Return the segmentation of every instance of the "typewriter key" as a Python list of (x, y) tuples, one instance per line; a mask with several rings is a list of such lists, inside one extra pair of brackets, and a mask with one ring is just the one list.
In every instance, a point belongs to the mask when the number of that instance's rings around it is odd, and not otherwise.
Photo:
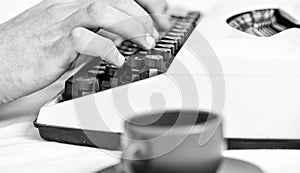
[(186, 33), (188, 33), (188, 29), (182, 29), (172, 28), (170, 32), (172, 32), (172, 33), (181, 35), (183, 38), (183, 40), (186, 40), (188, 38), (188, 34)]
[(149, 72), (149, 77), (153, 77), (159, 75), (160, 74), (158, 70), (156, 69), (150, 69)]
[(123, 50), (119, 50), (120, 53), (124, 56), (130, 56), (135, 54), (137, 52), (135, 51), (129, 51)]
[(88, 95), (93, 94), (100, 91), (100, 86), (97, 78), (95, 77), (80, 77), (76, 79), (76, 87), (78, 90), (78, 95), (79, 97)]
[(137, 48), (138, 49), (139, 48), (138, 45), (137, 45), (133, 43), (134, 44), (128, 45), (128, 48)]
[(192, 33), (193, 29), (192, 27), (183, 25), (175, 24), (173, 28), (175, 29), (186, 30), (185, 35), (186, 33), (187, 37)]
[(75, 82), (73, 77), (69, 79), (68, 79), (65, 84), (65, 91), (63, 95), (64, 99), (68, 100), (74, 98), (78, 97), (78, 91), (75, 86)]
[(124, 41), (121, 45), (122, 46), (126, 46), (127, 47), (134, 44), (132, 41), (128, 40)]
[(159, 44), (169, 44), (174, 45), (175, 49), (175, 53), (176, 52), (178, 51), (180, 46), (180, 42), (176, 41), (178, 40), (164, 39), (164, 38), (157, 43)]
[(185, 34), (183, 33), (170, 32), (166, 35), (169, 36), (176, 38), (180, 38), (181, 43), (183, 43), (185, 39)]
[(98, 71), (103, 70), (105, 71), (106, 69), (106, 65), (99, 65), (97, 66), (96, 66), (92, 69), (95, 70), (100, 70)]
[(170, 49), (173, 56), (174, 55), (176, 54), (175, 50), (175, 46), (171, 44), (157, 44), (155, 48), (163, 48)]
[(179, 25), (184, 26), (191, 28), (195, 27), (194, 26), (192, 23), (183, 21), (177, 21), (175, 25)]
[(115, 74), (118, 69), (116, 66), (112, 65), (107, 65), (107, 67), (106, 71), (107, 75), (111, 76), (109, 77), (114, 77)]
[(194, 19), (197, 20), (201, 17), (201, 13), (200, 12), (192, 11), (188, 13), (188, 16), (192, 16), (196, 18)]
[(129, 84), (132, 83), (133, 79), (133, 75), (131, 75), (133, 74), (129, 75), (128, 74), (123, 76), (120, 78), (120, 84), (123, 85)]
[(111, 81), (109, 80), (105, 80), (104, 82), (103, 80), (101, 87), (103, 91), (106, 90), (111, 89)]
[(138, 54), (143, 55), (148, 55), (151, 51), (144, 50), (140, 50), (138, 53)]
[(139, 74), (139, 80), (143, 80), (149, 78), (149, 70), (148, 70), (146, 71), (145, 71)]
[(162, 38), (165, 40), (170, 40), (175, 41), (178, 45), (178, 49), (183, 45), (184, 41), (181, 37), (175, 36), (174, 36), (167, 35)]
[(160, 55), (147, 55), (145, 59), (145, 65), (150, 69), (162, 69), (164, 65), (163, 62), (163, 57)]
[(172, 54), (170, 49), (160, 48), (154, 48), (151, 52), (151, 54), (158, 55), (159, 55), (163, 56), (163, 60), (168, 63), (170, 62), (172, 58)]
[(100, 82), (104, 80), (106, 79), (104, 78), (108, 78), (110, 77), (106, 75), (104, 70), (92, 70), (88, 71), (88, 77), (96, 77)]
[(128, 58), (127, 65), (133, 68), (134, 69), (140, 69), (144, 67), (145, 55), (139, 54), (135, 54), (137, 55), (134, 55)]

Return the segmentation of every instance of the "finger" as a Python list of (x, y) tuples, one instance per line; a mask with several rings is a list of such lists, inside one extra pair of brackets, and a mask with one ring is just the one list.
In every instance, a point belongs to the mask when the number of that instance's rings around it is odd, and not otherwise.
[(120, 67), (124, 64), (125, 60), (124, 56), (120, 54), (118, 50), (112, 41), (108, 39), (98, 35), (95, 33), (91, 31), (81, 27), (77, 27), (79, 28), (76, 28), (71, 32), (70, 39), (74, 48), (78, 53), (86, 55), (95, 57), (99, 57), (107, 62), (112, 64), (118, 67)]
[(169, 17), (168, 15), (165, 15), (157, 13), (155, 13), (151, 14), (151, 15), (155, 22), (159, 30), (166, 31), (167, 31), (172, 27), (172, 23), (170, 22)]
[(151, 2), (153, 3), (151, 4), (146, 3), (144, 6), (148, 9), (147, 10), (157, 26), (160, 30), (166, 31), (170, 29), (172, 25), (169, 19), (168, 9), (169, 10), (168, 4), (166, 0), (155, 0)]
[(84, 8), (74, 13), (69, 17), (62, 22), (61, 27), (64, 29), (71, 30), (76, 27), (97, 28), (102, 28), (105, 30), (121, 36), (126, 39), (129, 39), (136, 43), (145, 49), (152, 49), (155, 45), (155, 41), (151, 35), (147, 33), (145, 29), (141, 23), (136, 19), (131, 17), (117, 9), (104, 3), (97, 1), (88, 6), (87, 8)]
[(149, 14), (137, 3), (133, 0), (101, 0), (103, 1), (108, 4), (109, 4), (119, 10), (130, 16), (134, 17), (143, 25), (147, 32), (148, 33), (151, 35), (153, 34), (153, 21)]
[(111, 40), (115, 43), (116, 46), (120, 46), (123, 41), (124, 43), (124, 39), (121, 37), (115, 34), (108, 31), (106, 31), (102, 29), (98, 31), (97, 34), (102, 36)]

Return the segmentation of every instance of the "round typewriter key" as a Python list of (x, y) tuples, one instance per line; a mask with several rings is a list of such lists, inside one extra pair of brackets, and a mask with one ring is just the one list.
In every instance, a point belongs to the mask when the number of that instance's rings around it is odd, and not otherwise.
[(128, 45), (128, 48), (138, 48), (138, 45), (137, 45), (133, 43), (134, 44)]
[(126, 56), (130, 56), (135, 54), (135, 51), (129, 51), (123, 50), (119, 50), (122, 55)]
[(125, 50), (129, 47), (125, 46), (122, 45), (118, 47), (118, 49), (119, 51), (124, 50)]
[(145, 61), (145, 65), (150, 69), (162, 69), (163, 67), (163, 57), (160, 55), (147, 55)]
[(126, 47), (134, 44), (132, 41), (128, 40), (124, 41), (121, 45), (122, 46), (126, 46)]
[(76, 79), (76, 87), (78, 90), (78, 95), (80, 96), (84, 96), (96, 93), (96, 92), (100, 91), (100, 86), (97, 78), (95, 77), (80, 77)]
[(134, 47), (126, 47), (128, 48), (124, 49), (125, 51), (136, 52), (138, 51), (138, 48)]

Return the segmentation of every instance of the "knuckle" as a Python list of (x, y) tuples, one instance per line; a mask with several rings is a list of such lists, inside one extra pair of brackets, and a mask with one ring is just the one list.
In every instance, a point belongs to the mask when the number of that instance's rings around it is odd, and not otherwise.
[(71, 33), (72, 39), (74, 42), (75, 42), (81, 38), (83, 33), (83, 29), (81, 28), (77, 28), (73, 29)]
[(50, 5), (47, 9), (48, 12), (52, 14), (58, 13), (57, 12), (60, 8), (61, 10), (61, 5), (59, 4), (52, 4), (54, 5)]
[(96, 17), (98, 18), (101, 17), (101, 13), (105, 13), (106, 9), (107, 8), (105, 4), (100, 1), (96, 1), (94, 2), (88, 6), (86, 11), (88, 16), (93, 19), (93, 18), (97, 18)]

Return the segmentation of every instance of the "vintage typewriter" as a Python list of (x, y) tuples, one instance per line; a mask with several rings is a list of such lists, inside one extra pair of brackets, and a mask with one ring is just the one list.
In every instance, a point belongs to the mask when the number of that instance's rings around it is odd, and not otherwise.
[[(39, 130), (41, 137), (48, 140), (80, 145), (91, 146), (96, 146), (107, 149), (119, 150), (120, 142), (120, 137), (117, 133), (121, 133), (121, 129), (107, 129), (101, 126), (101, 122), (97, 123), (97, 117), (91, 118), (88, 110), (85, 110), (83, 114), (87, 114), (83, 121), (90, 121), (86, 124), (76, 121), (76, 112), (73, 108), (69, 109), (68, 105), (72, 107), (81, 99), (90, 98), (94, 96), (99, 95), (102, 101), (112, 102), (108, 99), (112, 97), (111, 90), (128, 84), (139, 83), (143, 81), (149, 81), (152, 85), (156, 83), (148, 79), (166, 73), (178, 53), (193, 32), (199, 21), (201, 16), (199, 12), (190, 12), (183, 16), (171, 16), (170, 19), (173, 24), (172, 28), (168, 32), (160, 33), (160, 37), (154, 49), (148, 51), (140, 48), (135, 44), (129, 40), (123, 42), (119, 47), (119, 51), (125, 56), (126, 60), (123, 67), (118, 68), (99, 59), (95, 58), (88, 63), (83, 67), (74, 75), (66, 81), (64, 91), (45, 107), (41, 109), (38, 119), (35, 121), (35, 125)], [(106, 106), (102, 109), (106, 113), (105, 118), (116, 114), (109, 111), (113, 109), (112, 107), (108, 112), (104, 110)], [(91, 141), (88, 135), (96, 136), (96, 141)], [(116, 120), (115, 124), (121, 124), (120, 120)], [(53, 120), (58, 122), (50, 122), (48, 118)], [(52, 111), (48, 111), (49, 107)], [(141, 85), (147, 85), (145, 83)], [(147, 92), (152, 92), (148, 90)]]
[[(161, 105), (160, 100), (164, 100), (168, 108), (175, 108), (181, 105), (180, 93), (172, 81), (172, 76), (179, 74), (179, 78), (184, 79), (185, 76), (193, 76), (198, 91), (192, 98), (200, 98), (199, 108), (211, 110), (212, 94), (210, 79), (216, 81), (223, 77), (226, 82), (226, 106), (223, 112), (225, 120), (225, 128), (224, 135), (228, 141), (229, 149), (271, 149), (276, 148), (299, 149), (300, 139), (299, 121), (300, 75), (299, 46), (300, 48), (298, 23), (300, 14), (297, 8), (297, 2), (289, 3), (283, 2), (260, 2), (246, 1), (242, 3), (235, 1), (230, 3), (226, 2), (217, 2), (213, 9), (201, 17), (201, 22), (196, 26), (199, 13), (193, 12), (186, 16), (173, 16), (172, 20), (176, 23), (170, 32), (163, 33), (155, 49), (146, 52), (138, 48), (128, 40), (120, 46), (120, 51), (128, 58), (124, 67), (119, 69), (98, 60), (94, 59), (66, 82), (64, 90), (53, 100), (42, 108), (35, 123), (39, 130), (42, 137), (49, 140), (89, 146), (94, 146), (95, 142), (103, 148), (118, 149), (120, 140), (119, 134), (123, 131), (123, 121), (131, 116), (119, 112), (115, 105), (125, 104), (118, 108), (126, 108), (130, 107), (137, 112), (150, 111), (155, 104)], [(204, 36), (213, 49), (222, 68), (222, 73), (214, 73), (208, 76), (202, 65), (194, 61), (192, 48), (199, 48), (203, 56), (207, 56), (207, 47), (196, 38), (199, 33)], [(193, 72), (191, 74), (182, 75), (183, 71), (178, 67), (178, 61)], [(158, 92), (164, 96), (151, 102), (151, 95)], [(88, 135), (95, 136), (98, 141), (89, 141)], [(201, 57), (197, 60), (202, 61)]]
[(172, 16), (170, 20), (176, 24), (166, 33), (162, 33), (154, 49), (148, 51), (141, 49), (135, 44), (129, 40), (122, 43), (119, 47), (120, 53), (126, 57), (125, 64), (122, 68), (118, 68), (105, 62), (106, 61), (93, 62), (91, 68), (85, 69), (76, 74), (67, 81), (65, 86), (65, 90), (62, 96), (62, 101), (73, 99), (103, 91), (113, 88), (149, 78), (166, 72), (179, 51), (195, 28), (200, 18), (200, 12), (190, 12), (185, 16)]

